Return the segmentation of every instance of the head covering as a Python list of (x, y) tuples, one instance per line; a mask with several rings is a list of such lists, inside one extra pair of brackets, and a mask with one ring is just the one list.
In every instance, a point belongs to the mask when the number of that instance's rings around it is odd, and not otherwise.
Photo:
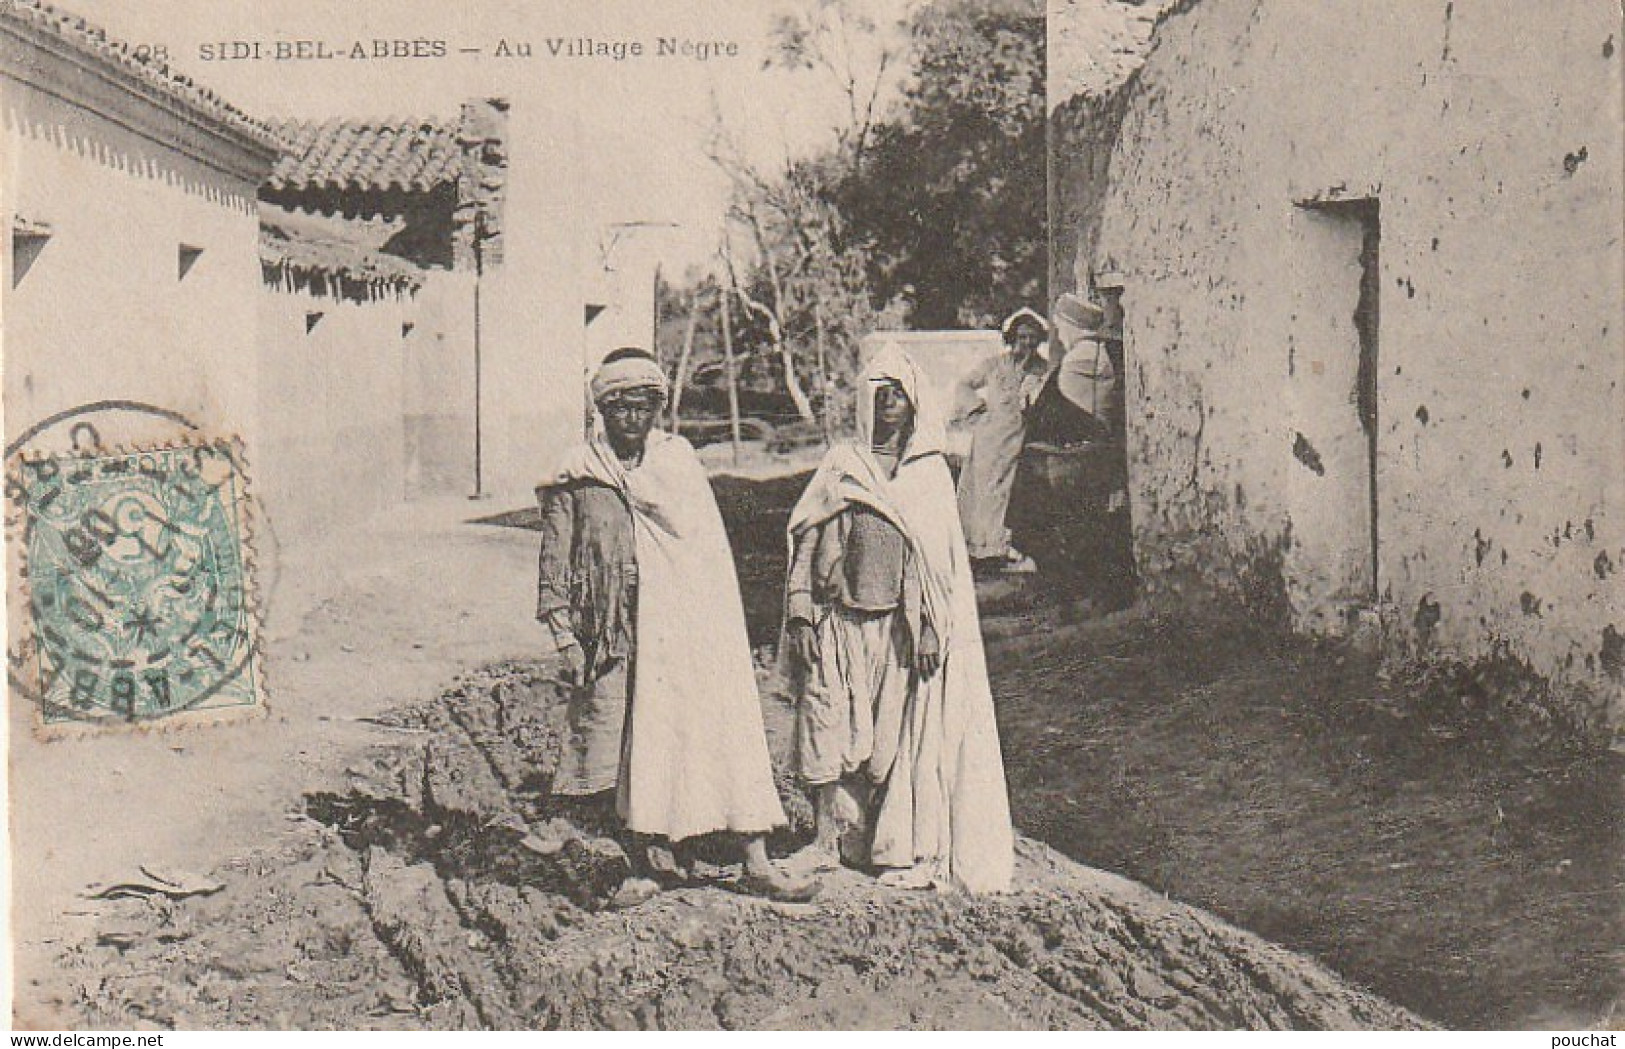
[(1057, 338), (1063, 349), (1068, 350), (1080, 339), (1087, 337), (1098, 337), (1104, 318), (1103, 310), (1097, 305), (1069, 292), (1060, 296), (1055, 305), (1054, 312), (1055, 330)]
[(594, 404), (598, 404), (611, 395), (632, 390), (654, 390), (665, 396), (668, 388), (666, 376), (657, 363), (644, 352), (626, 353), (615, 351), (600, 366), (591, 381), (590, 390)]
[(1009, 343), (1013, 341), (1015, 328), (1018, 323), (1025, 319), (1033, 323), (1043, 336), (1047, 337), (1049, 333), (1049, 326), (1046, 320), (1039, 314), (1030, 308), (1022, 307), (1010, 315), (1002, 322), (1000, 330), (1005, 342)]
[(908, 397), (914, 408), (914, 427), (903, 456), (906, 460), (944, 450), (946, 441), (945, 425), (936, 400), (935, 391), (908, 354), (895, 342), (886, 342), (875, 354), (866, 366), (857, 399), (857, 427), (862, 447), (868, 448), (873, 439), (875, 396), (878, 385), (890, 381), (896, 382)]
[(1098, 331), (1104, 317), (1104, 312), (1098, 305), (1083, 299), (1073, 293), (1069, 292), (1061, 295), (1056, 302), (1053, 316), (1057, 326), (1065, 326), (1079, 332), (1088, 331)]

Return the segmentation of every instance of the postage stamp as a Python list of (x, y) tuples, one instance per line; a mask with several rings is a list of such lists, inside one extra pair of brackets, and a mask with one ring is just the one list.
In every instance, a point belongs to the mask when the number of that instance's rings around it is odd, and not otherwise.
[(237, 442), (200, 440), (154, 448), (15, 456), (7, 463), (6, 496), (12, 566), (10, 594), (14, 641), (8, 653), (11, 688), (34, 702), (42, 735), (66, 735), (87, 728), (171, 725), (232, 720), (265, 712), (265, 692), (253, 582), (247, 480)]

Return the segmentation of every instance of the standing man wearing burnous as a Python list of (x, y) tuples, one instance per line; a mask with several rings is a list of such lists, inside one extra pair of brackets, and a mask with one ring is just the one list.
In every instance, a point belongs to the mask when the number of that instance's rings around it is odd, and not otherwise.
[[(811, 899), (818, 885), (789, 878), (767, 858), (765, 833), (786, 822), (773, 777), (732, 554), (706, 473), (686, 439), (652, 429), (667, 394), (667, 380), (653, 357), (641, 349), (625, 348), (611, 352), (590, 382), (602, 424), (587, 442), (573, 450), (539, 491), (543, 526), (537, 618), (551, 631), (569, 688), (568, 724), (552, 789), (559, 796), (614, 796), (617, 815), (630, 833), (678, 847), (686, 839), (717, 831), (731, 831), (742, 838), (745, 869), (740, 889), (787, 902)], [(617, 895), (619, 905), (634, 904), (657, 890), (649, 879), (631, 878)]]

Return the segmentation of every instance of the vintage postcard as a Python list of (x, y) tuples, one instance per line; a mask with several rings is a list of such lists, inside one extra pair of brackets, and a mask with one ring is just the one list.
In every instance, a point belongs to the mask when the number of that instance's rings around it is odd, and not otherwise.
[(1618, 0), (752, 0), (50, 0), (0, 0), (0, 178), (9, 908), (11, 1026), (31, 1030), (1618, 1030), (1625, 1018), (1625, 28)]

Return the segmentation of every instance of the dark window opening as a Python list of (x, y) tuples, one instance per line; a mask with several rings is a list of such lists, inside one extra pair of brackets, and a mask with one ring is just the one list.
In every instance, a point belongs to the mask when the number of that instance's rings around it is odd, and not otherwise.
[(202, 248), (183, 243), (178, 246), (178, 280), (184, 280), (203, 252)]
[(52, 234), (49, 228), (42, 224), (19, 221), (12, 228), (12, 287), (17, 288), (39, 257)]

